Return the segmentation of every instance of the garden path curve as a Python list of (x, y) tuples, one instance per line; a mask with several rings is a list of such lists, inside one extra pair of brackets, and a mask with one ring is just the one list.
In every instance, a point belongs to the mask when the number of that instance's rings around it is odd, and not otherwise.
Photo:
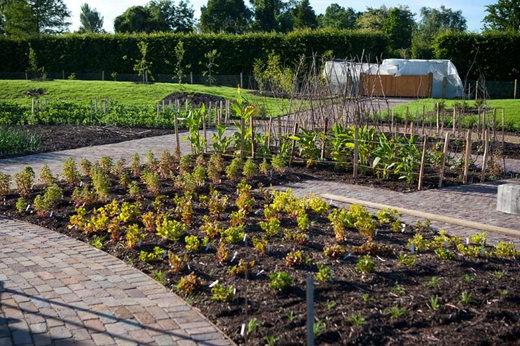
[(87, 244), (56, 232), (24, 222), (0, 219), (0, 345), (127, 345), (144, 344), (167, 345), (233, 345), (230, 340), (198, 311), (151, 278), (114, 257)]

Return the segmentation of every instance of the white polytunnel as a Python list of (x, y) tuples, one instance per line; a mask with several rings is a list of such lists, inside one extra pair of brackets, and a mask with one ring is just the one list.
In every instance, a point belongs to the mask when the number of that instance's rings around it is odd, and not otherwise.
[(429, 60), (407, 59), (386, 59), (380, 64), (358, 63), (350, 61), (330, 61), (326, 62), (323, 73), (334, 90), (346, 90), (351, 94), (356, 94), (359, 90), (359, 83), (361, 74), (371, 75), (404, 76), (418, 76), (432, 74), (432, 80), (431, 97), (438, 98), (460, 98), (464, 97), (464, 87), (462, 81), (454, 64), (449, 60)]

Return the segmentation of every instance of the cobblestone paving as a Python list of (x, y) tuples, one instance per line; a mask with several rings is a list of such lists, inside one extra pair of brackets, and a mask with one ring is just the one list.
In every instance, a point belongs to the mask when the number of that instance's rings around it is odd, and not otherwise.
[[(468, 220), (496, 226), (520, 230), (520, 216), (507, 214), (496, 211), (497, 183), (484, 183), (407, 193), (402, 193), (389, 190), (358, 185), (329, 181), (306, 180), (301, 182), (288, 184), (282, 188), (291, 187), (298, 195), (321, 194), (328, 193), (373, 202), (448, 216), (464, 220)], [(476, 232), (476, 230), (460, 226), (436, 222), (432, 222), (432, 226), (441, 229), (445, 229), (455, 235), (465, 236)], [(520, 239), (502, 234), (488, 232), (488, 238), (492, 243), (500, 240), (511, 241), (520, 247)], [(414, 217), (404, 216), (403, 221), (415, 223), (418, 219)]]
[(69, 237), (40, 227), (17, 221), (0, 220), (0, 345), (134, 345), (138, 344), (169, 345), (229, 345), (233, 343), (195, 309), (149, 277), (114, 257)]

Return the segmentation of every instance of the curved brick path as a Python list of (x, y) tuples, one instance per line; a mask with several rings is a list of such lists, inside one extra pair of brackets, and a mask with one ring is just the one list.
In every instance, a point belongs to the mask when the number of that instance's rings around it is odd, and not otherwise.
[(146, 344), (169, 345), (228, 345), (233, 343), (195, 309), (189, 306), (180, 298), (144, 274), (114, 257), (69, 237), (40, 227), (17, 221), (0, 219), (0, 345), (125, 345)]

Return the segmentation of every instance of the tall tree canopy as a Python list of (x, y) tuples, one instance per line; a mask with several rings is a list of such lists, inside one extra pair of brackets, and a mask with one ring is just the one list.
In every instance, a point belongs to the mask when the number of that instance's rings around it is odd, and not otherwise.
[(280, 32), (286, 32), (292, 30), (293, 26), (293, 21), (292, 12), (294, 3), (290, 2), (286, 2), (282, 0), (250, 0), (253, 8), (253, 16), (252, 29), (255, 31), (262, 31), (269, 32), (273, 31)]
[(433, 52), (432, 45), (435, 38), (441, 33), (447, 31), (465, 31), (467, 28), (466, 20), (462, 14), (462, 11), (454, 11), (441, 5), (440, 9), (423, 7), (421, 10), (420, 18), (417, 29), (414, 33), (412, 41), (412, 55), (416, 58), (433, 58)]
[(66, 20), (71, 16), (63, 0), (4, 0), (0, 2), (0, 12), (2, 12), (4, 30), (8, 35), (19, 36), (27, 36), (45, 33), (60, 33), (66, 31), (70, 23)]
[(82, 32), (92, 32), (96, 33), (103, 32), (103, 18), (97, 10), (91, 8), (86, 2), (81, 6), (80, 19), (81, 25), (79, 31)]
[(306, 28), (316, 28), (318, 25), (317, 17), (315, 11), (311, 6), (309, 0), (301, 0), (295, 7), (293, 11), (294, 21), (294, 27), (299, 29)]
[(219, 32), (242, 33), (248, 30), (251, 14), (243, 0), (208, 0), (207, 5), (201, 8), (200, 27), (205, 32)]
[(121, 15), (117, 17), (114, 22), (114, 28), (116, 32), (155, 32), (162, 31), (167, 32), (171, 31), (176, 32), (188, 32), (193, 30), (194, 24), (194, 12), (187, 2), (182, 0), (177, 4), (170, 0), (154, 0), (143, 6), (134, 6), (129, 8)]
[(324, 28), (345, 29), (354, 29), (356, 25), (356, 21), (360, 14), (351, 8), (345, 8), (335, 3), (333, 3), (326, 8), (325, 13), (318, 16), (319, 26)]
[(397, 49), (404, 49), (410, 47), (413, 31), (415, 28), (414, 14), (405, 6), (388, 8), (384, 6), (377, 8), (368, 8), (366, 12), (362, 13), (357, 20), (356, 24), (358, 28), (375, 31), (381, 31), (385, 33), (390, 37), (392, 48)]
[(487, 14), (484, 19), (485, 29), (491, 30), (510, 31), (520, 32), (520, 1), (516, 0), (499, 0), (496, 4), (486, 6), (486, 10)]

